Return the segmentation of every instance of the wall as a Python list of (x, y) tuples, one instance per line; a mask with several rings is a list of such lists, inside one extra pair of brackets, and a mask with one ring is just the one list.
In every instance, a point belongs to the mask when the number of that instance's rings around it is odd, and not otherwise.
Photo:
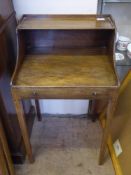
[[(17, 17), (20, 18), (22, 14), (95, 14), (97, 10), (97, 0), (91, 0), (93, 1), (85, 0), (64, 0), (60, 1), (56, 0), (13, 0), (15, 9), (17, 14)], [(88, 107), (88, 100), (44, 100), (46, 101), (41, 101), (41, 108), (43, 114), (43, 112), (47, 113), (51, 113), (69, 114), (83, 114), (87, 113)]]
[(28, 13), (33, 14), (87, 14), (96, 13), (97, 5), (97, 0), (64, 0), (60, 1), (56, 0), (13, 0), (15, 9), (18, 17), (25, 13), (28, 14)]

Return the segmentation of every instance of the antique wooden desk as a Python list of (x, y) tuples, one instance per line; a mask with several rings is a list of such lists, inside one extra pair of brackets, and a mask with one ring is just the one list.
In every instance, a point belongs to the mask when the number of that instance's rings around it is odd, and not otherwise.
[(108, 98), (109, 100), (107, 115), (107, 123), (103, 135), (100, 153), (99, 164), (103, 162), (107, 139), (111, 122), (112, 115), (114, 110), (117, 97), (117, 89), (119, 85), (114, 65), (114, 51), (115, 29), (115, 25), (111, 17), (109, 16), (98, 17), (94, 15), (24, 15), (21, 20), (17, 28), (18, 38), (18, 57), (15, 71), (11, 81), (12, 90), (12, 94), (16, 108), (17, 114), (26, 149), (30, 162), (33, 162), (32, 152), (22, 106), (21, 100), (30, 98), (35, 99), (95, 99)]

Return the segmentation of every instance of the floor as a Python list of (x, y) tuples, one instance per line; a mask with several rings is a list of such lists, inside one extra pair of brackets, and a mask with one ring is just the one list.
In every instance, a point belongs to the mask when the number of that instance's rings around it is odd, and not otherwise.
[(83, 116), (75, 117), (67, 117), (50, 116), (43, 118), (43, 121), (41, 122), (36, 121), (34, 125), (31, 141), (32, 143), (33, 151), (35, 158), (35, 164), (29, 164), (27, 160), (24, 165), (16, 165), (16, 175), (75, 175), (115, 175), (111, 160), (108, 154), (105, 161), (104, 166), (99, 166), (98, 164), (99, 150), (102, 132), (98, 120), (94, 123), (90, 120)]

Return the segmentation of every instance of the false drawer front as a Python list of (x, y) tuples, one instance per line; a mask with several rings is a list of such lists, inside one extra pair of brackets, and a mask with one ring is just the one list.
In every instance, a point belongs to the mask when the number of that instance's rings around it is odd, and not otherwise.
[(110, 96), (112, 96), (113, 91), (117, 90), (114, 88), (101, 88), (83, 87), (51, 87), (33, 88), (29, 87), (31, 88), (26, 88), (22, 87), (24, 88), (15, 89), (14, 87), (15, 93), (20, 93), (17, 95), (22, 97), (20, 98), (28, 98), (51, 99), (85, 99), (95, 99), (106, 98)]

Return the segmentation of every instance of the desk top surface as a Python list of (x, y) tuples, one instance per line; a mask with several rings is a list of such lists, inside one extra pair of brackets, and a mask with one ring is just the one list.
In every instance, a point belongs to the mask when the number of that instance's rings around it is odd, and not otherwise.
[(111, 86), (115, 86), (117, 82), (113, 67), (107, 55), (76, 55), (78, 56), (66, 55), (27, 55), (22, 65), (16, 78), (15, 83), (14, 85), (19, 86), (31, 86), (58, 87), (81, 87), (96, 86), (94, 87), (105, 86), (109, 87)]
[(108, 15), (104, 15), (100, 17), (95, 15), (24, 15), (21, 19), (19, 24), (17, 28), (18, 30), (27, 29), (66, 29), (78, 29), (114, 29), (115, 27), (113, 22), (110, 16)]

